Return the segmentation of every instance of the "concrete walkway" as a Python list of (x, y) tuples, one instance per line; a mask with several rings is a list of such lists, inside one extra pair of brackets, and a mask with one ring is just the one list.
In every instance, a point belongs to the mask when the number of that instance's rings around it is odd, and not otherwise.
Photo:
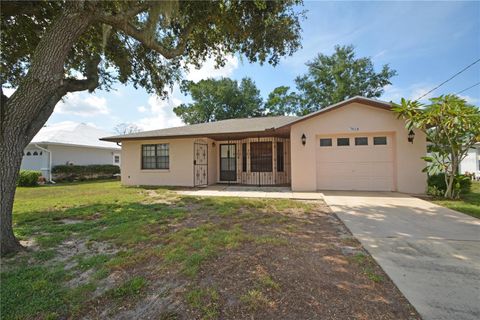
[(213, 185), (203, 188), (195, 188), (184, 190), (177, 190), (176, 192), (181, 195), (198, 196), (209, 196), (232, 197), (261, 198), (293, 199), (304, 200), (323, 200), (323, 194), (316, 192), (292, 192), (289, 187), (272, 187), (264, 186), (260, 187), (254, 186), (218, 185)]
[(480, 320), (480, 220), (420, 199), (397, 193), (341, 192), (324, 192), (326, 202), (370, 253), (425, 320), (435, 319), (456, 320), (465, 319)]

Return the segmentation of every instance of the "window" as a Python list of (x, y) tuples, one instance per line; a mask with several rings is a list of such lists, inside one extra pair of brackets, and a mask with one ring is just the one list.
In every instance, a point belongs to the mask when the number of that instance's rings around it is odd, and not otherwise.
[(374, 137), (373, 140), (374, 145), (387, 145), (387, 137), (383, 136), (384, 137)]
[(169, 169), (169, 144), (152, 144), (150, 145), (142, 145), (142, 169)]
[(349, 138), (337, 138), (337, 146), (349, 146)]
[(247, 145), (246, 143), (242, 143), (242, 172), (246, 172), (247, 170)]
[(44, 152), (40, 151), (39, 155), (42, 155), (43, 153)]
[(330, 138), (321, 138), (320, 141), (320, 147), (327, 147), (332, 146), (332, 139)]
[(276, 147), (277, 145), (276, 154), (276, 158), (277, 172), (283, 172), (284, 170), (284, 146), (283, 142), (277, 142)]
[(31, 156), (31, 152), (27, 152), (26, 154), (27, 156)]
[(355, 145), (360, 146), (368, 145), (368, 138), (366, 137), (355, 137)]
[(116, 164), (120, 163), (120, 156), (118, 155), (114, 155), (114, 163)]
[(38, 156), (38, 152), (36, 151), (34, 151), (33, 154), (33, 156)]
[(272, 172), (272, 142), (253, 142), (250, 144), (251, 168), (251, 172)]

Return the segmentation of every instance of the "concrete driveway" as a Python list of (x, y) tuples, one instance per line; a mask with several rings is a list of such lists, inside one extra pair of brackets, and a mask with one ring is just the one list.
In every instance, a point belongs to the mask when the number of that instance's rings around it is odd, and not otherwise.
[(324, 192), (325, 200), (332, 209), (371, 254), (424, 319), (473, 319), (480, 319), (480, 220), (420, 199), (397, 193), (381, 192), (333, 192)]

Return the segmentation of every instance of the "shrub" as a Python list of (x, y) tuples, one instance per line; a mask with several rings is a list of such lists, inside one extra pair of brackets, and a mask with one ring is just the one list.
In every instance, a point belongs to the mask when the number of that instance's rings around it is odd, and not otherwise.
[[(428, 193), (434, 196), (443, 195), (446, 189), (445, 176), (444, 172), (439, 174), (428, 176)], [(455, 178), (453, 187), (456, 194), (466, 194), (470, 192), (471, 188), (471, 178), (467, 176), (463, 175), (457, 175), (457, 177)]]
[(120, 168), (115, 165), (84, 165), (86, 166), (78, 165), (59, 165), (52, 168), (52, 172), (54, 176), (54, 180), (59, 182), (62, 181), (73, 181), (77, 180), (84, 181), (82, 180), (103, 179), (114, 178), (115, 175), (120, 173)]
[(29, 187), (38, 186), (38, 181), (42, 174), (40, 171), (28, 170), (21, 170), (17, 181), (17, 185), (23, 187)]
[(75, 174), (96, 174), (100, 173), (105, 174), (117, 174), (121, 172), (119, 166), (113, 165), (84, 165), (86, 166), (80, 165), (59, 165), (52, 168), (52, 173)]

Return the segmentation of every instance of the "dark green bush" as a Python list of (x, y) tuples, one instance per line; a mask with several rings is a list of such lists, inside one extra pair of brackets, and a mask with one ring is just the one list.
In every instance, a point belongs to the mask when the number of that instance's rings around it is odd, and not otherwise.
[(82, 174), (93, 174), (97, 173), (112, 174), (116, 174), (121, 172), (119, 166), (113, 165), (88, 165), (84, 166), (78, 165), (59, 165), (52, 168), (52, 173), (63, 173), (67, 174), (71, 173)]
[[(445, 173), (441, 173), (434, 175), (428, 177), (428, 185), (429, 189), (435, 189), (442, 193), (443, 195), (446, 190)], [(466, 194), (470, 192), (472, 183), (470, 177), (463, 175), (457, 175), (454, 181), (454, 189), (459, 190), (459, 194)]]
[(95, 179), (104, 179), (113, 178), (115, 174), (119, 174), (120, 170), (119, 166), (113, 165), (84, 165), (86, 166), (78, 165), (59, 165), (52, 168), (52, 172), (54, 176), (54, 180), (59, 182), (62, 181), (79, 181)]
[(40, 171), (28, 170), (20, 170), (19, 176), (17, 180), (17, 185), (23, 187), (29, 187), (38, 186), (38, 181), (42, 174)]

